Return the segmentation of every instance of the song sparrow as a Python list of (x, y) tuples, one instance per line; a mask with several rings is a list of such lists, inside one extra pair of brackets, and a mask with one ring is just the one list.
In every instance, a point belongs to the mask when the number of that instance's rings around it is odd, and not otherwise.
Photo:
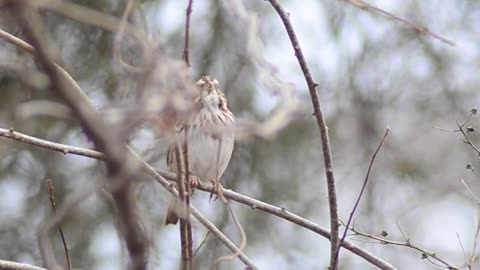
[[(224, 95), (220, 90), (218, 81), (211, 76), (202, 76), (196, 83), (199, 90), (199, 96), (196, 100), (200, 107), (199, 111), (193, 114), (188, 121), (180, 126), (178, 134), (180, 140), (185, 140), (185, 135), (188, 146), (188, 153), (189, 169), (191, 174), (202, 182), (211, 181), (217, 187), (221, 187), (219, 180), (226, 168), (230, 160), (234, 145), (234, 136), (233, 132), (234, 116), (227, 106), (227, 101)], [(178, 204), (174, 198), (170, 203), (165, 223), (165, 225), (177, 223), (179, 217), (178, 208)], [(167, 164), (170, 171), (177, 172), (177, 163), (175, 152), (172, 146), (167, 155)], [(185, 130), (189, 131), (185, 134)]]

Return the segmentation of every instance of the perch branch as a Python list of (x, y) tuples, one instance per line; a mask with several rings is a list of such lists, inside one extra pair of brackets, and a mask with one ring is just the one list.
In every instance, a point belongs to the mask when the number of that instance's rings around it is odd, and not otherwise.
[[(284, 208), (275, 206), (269, 204), (241, 194), (228, 189), (224, 189), (223, 194), (226, 198), (248, 206), (254, 210), (259, 210), (276, 216), (280, 218), (291, 222), (329, 239), (331, 233), (326, 229), (308, 220), (288, 211)], [(0, 128), (0, 137), (4, 137), (28, 144), (65, 154), (71, 154), (99, 160), (105, 160), (104, 155), (100, 152), (93, 150), (56, 143), (40, 139), (17, 132), (12, 129), (6, 129)], [(356, 245), (350, 241), (346, 240), (342, 242), (342, 247), (363, 258), (367, 261), (381, 269), (388, 270), (392, 270), (396, 269), (395, 267)], [(162, 170), (157, 170), (158, 176), (153, 172), (150, 166), (146, 168), (146, 172), (155, 178), (159, 182), (167, 188), (174, 196), (176, 192), (172, 184), (171, 186), (166, 179), (174, 181), (177, 174)], [(213, 187), (200, 183), (196, 189), (211, 193), (213, 191)]]
[[(57, 227), (61, 239), (65, 254), (68, 268), (68, 270), (71, 270), (72, 268), (71, 260), (69, 252), (68, 247), (64, 234), (63, 230), (61, 226), (60, 222), (57, 223)], [(47, 179), (47, 183), (49, 199), (54, 213), (56, 213), (56, 209), (55, 194), (54, 187), (51, 179)]]
[(436, 39), (437, 39), (452, 46), (457, 46), (454, 42), (440, 35), (433, 32), (425, 26), (419, 25), (402, 18), (384, 10), (360, 0), (344, 0), (348, 3), (352, 5), (361, 9), (366, 10), (373, 13), (381, 15), (399, 22), (416, 31), (425, 35), (429, 35)]

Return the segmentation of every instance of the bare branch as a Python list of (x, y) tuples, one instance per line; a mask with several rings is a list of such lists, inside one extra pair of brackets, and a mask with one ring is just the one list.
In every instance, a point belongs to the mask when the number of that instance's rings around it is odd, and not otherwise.
[(338, 267), (338, 263), (336, 262), (335, 255), (339, 245), (338, 216), (337, 202), (333, 164), (328, 132), (328, 128), (323, 114), (316, 90), (318, 84), (314, 82), (313, 78), (308, 67), (295, 32), (290, 22), (288, 14), (276, 0), (269, 0), (281, 19), (286, 29), (295, 53), (295, 55), (301, 68), (309, 90), (315, 116), (317, 120), (317, 124), (320, 130), (324, 164), (326, 173), (328, 192), (328, 196), (330, 215), (330, 224), (331, 234), (330, 241), (331, 243), (330, 270), (336, 270)]
[(421, 259), (427, 259), (431, 263), (437, 266), (443, 267), (452, 270), (461, 270), (461, 268), (452, 265), (441, 258), (435, 253), (427, 250), (418, 246), (412, 244), (410, 240), (406, 238), (402, 231), (401, 232), (405, 240), (405, 242), (394, 241), (368, 233), (362, 232), (353, 227), (347, 228), (352, 231), (355, 235), (359, 235), (379, 242), (381, 244), (388, 245), (392, 245), (405, 247), (421, 252)]
[(35, 50), (31, 45), (20, 39), (11, 34), (0, 29), (0, 38), (19, 48), (20, 48), (29, 53), (33, 54), (35, 51)]
[(477, 206), (480, 206), (480, 199), (475, 195), (471, 189), (467, 184), (464, 179), (460, 179), (461, 182), (467, 190), (472, 198), (472, 199)]
[[(371, 158), (363, 184), (361, 190), (352, 210), (349, 216), (349, 218), (345, 227), (346, 227), (340, 242), (341, 243), (345, 240), (348, 230), (349, 227), (353, 219), (356, 210), (358, 206), (363, 195), (365, 189), (367, 185), (373, 164), (377, 155), (381, 148), (389, 132), (390, 129), (387, 125), (387, 128), (379, 144)], [(340, 252), (340, 248), (338, 248), (337, 252), (336, 250), (335, 260), (338, 260), (338, 257)]]
[[(177, 164), (182, 164), (179, 160), (183, 160), (185, 178), (185, 182), (181, 174), (177, 176), (178, 180), (180, 196), (182, 203), (182, 207), (186, 214), (180, 220), (180, 224), (179, 226), (181, 238), (182, 252), (182, 262), (183, 266), (182, 269), (187, 270), (193, 270), (194, 268), (192, 227), (191, 224), (190, 213), (191, 185), (189, 159), (188, 135), (184, 139), (183, 147), (177, 147), (176, 152), (177, 160)], [(192, 11), (193, 0), (189, 0), (186, 12), (185, 33), (185, 37), (183, 55), (183, 59), (188, 67), (190, 67), (189, 56), (189, 45), (190, 23), (190, 19)], [(189, 127), (185, 125), (185, 134), (188, 134)], [(177, 169), (177, 173), (181, 173), (181, 165)], [(180, 155), (183, 155), (183, 159), (180, 159)], [(180, 149), (184, 150), (180, 153)], [(185, 188), (185, 183), (187, 184)]]
[(361, 0), (344, 0), (348, 3), (352, 5), (361, 9), (369, 11), (373, 13), (379, 14), (392, 19), (401, 23), (423, 34), (432, 36), (434, 38), (439, 40), (452, 46), (457, 46), (454, 42), (442, 36), (431, 31), (431, 30), (424, 26), (419, 25), (397, 16), (391, 13), (372, 5), (365, 2)]
[(0, 260), (0, 270), (47, 270), (47, 269), (31, 265), (27, 264), (20, 263), (2, 260)]
[[(266, 212), (291, 222), (318, 234), (328, 239), (330, 238), (330, 232), (326, 229), (308, 220), (288, 211), (284, 208), (271, 205), (228, 189), (224, 189), (223, 194), (226, 198), (248, 206), (252, 209)], [(0, 128), (0, 137), (5, 137), (36, 146), (63, 153), (77, 155), (96, 159), (100, 160), (104, 160), (104, 155), (97, 151), (52, 142), (40, 139), (11, 130)], [(349, 241), (347, 240), (342, 242), (342, 247), (361, 257), (381, 269), (390, 270), (396, 269), (395, 267)], [(175, 173), (157, 169), (155, 172), (159, 173), (158, 175), (154, 174), (151, 167), (147, 164), (146, 172), (155, 178), (159, 182), (170, 192), (175, 196), (177, 193), (172, 184), (171, 186), (166, 179), (174, 181), (177, 178)], [(212, 187), (201, 183), (200, 182), (196, 189), (211, 193), (214, 192)]]
[[(60, 235), (66, 258), (68, 269), (71, 270), (72, 266), (69, 252), (68, 248), (62, 227), (61, 226), (60, 222), (58, 222), (57, 225), (58, 230)], [(56, 213), (55, 193), (53, 184), (51, 179), (47, 179), (47, 183), (48, 189), (49, 199), (54, 213)]]
[[(123, 60), (121, 53), (121, 45), (125, 28), (128, 22), (128, 18), (130, 15), (134, 1), (135, 0), (127, 0), (124, 11), (121, 18), (117, 33), (116, 32), (115, 40), (113, 46), (113, 53), (114, 57), (119, 64), (124, 68), (130, 72), (137, 73), (145, 71), (145, 69), (140, 67), (134, 66), (127, 63)], [(144, 44), (148, 42), (141, 40), (142, 44), (144, 48), (144, 55), (149, 55), (150, 50), (150, 46)]]
[(476, 253), (478, 244), (478, 240), (480, 232), (480, 211), (477, 207), (477, 216), (475, 222), (476, 222), (476, 226), (474, 238), (474, 242), (472, 247), (472, 251), (470, 259), (468, 262), (468, 266), (471, 268), (475, 261), (476, 261), (477, 257)]
[[(228, 201), (221, 191), (217, 191), (218, 196), (219, 196), (227, 209), (236, 226), (240, 233), (240, 239), (241, 239), (239, 247), (239, 251), (242, 251), (245, 247), (247, 242), (247, 238), (244, 230), (240, 223), (240, 222), (235, 214)], [(224, 261), (228, 261), (233, 260), (239, 256), (239, 255), (238, 251), (237, 253), (227, 256), (221, 256), (216, 259), (215, 260), (212, 264), (210, 268), (211, 269), (216, 269), (216, 265), (221, 262)]]
[(179, 231), (180, 235), (181, 247), (182, 270), (193, 270), (193, 253), (192, 230), (190, 220), (190, 195), (187, 191), (185, 185), (186, 182), (184, 176), (186, 171), (185, 167), (186, 163), (185, 158), (189, 159), (187, 155), (186, 157), (181, 151), (180, 143), (177, 139), (177, 144), (174, 150), (174, 153), (177, 166), (177, 178), (176, 176), (178, 191), (179, 199), (180, 203), (181, 201), (180, 210), (175, 210), (180, 212), (180, 220)]

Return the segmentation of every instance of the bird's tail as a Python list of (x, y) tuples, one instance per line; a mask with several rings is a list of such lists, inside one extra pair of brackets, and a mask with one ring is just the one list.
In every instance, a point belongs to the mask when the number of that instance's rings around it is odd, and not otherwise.
[(176, 198), (172, 198), (169, 204), (169, 205), (165, 221), (165, 225), (173, 224), (173, 225), (177, 224), (177, 223), (179, 219), (178, 210), (179, 212), (179, 206), (178, 201)]

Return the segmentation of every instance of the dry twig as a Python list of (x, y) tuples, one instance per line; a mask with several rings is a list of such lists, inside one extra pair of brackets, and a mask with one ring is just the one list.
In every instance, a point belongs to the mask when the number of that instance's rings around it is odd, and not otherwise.
[[(362, 236), (376, 241), (381, 244), (388, 245), (403, 246), (417, 251), (421, 253), (421, 259), (425, 259), (434, 265), (451, 270), (461, 270), (461, 268), (454, 266), (438, 256), (436, 253), (432, 252), (418, 246), (412, 244), (410, 240), (406, 237), (399, 227), (401, 233), (404, 238), (404, 242), (390, 240), (383, 237), (379, 237), (379, 236), (359, 231), (353, 227), (345, 228), (351, 231), (356, 235)], [(383, 232), (382, 235), (386, 235), (386, 232)]]
[(344, 0), (348, 3), (352, 5), (361, 9), (369, 11), (373, 13), (379, 14), (392, 19), (401, 23), (415, 30), (420, 33), (431, 36), (434, 38), (439, 40), (452, 46), (457, 46), (454, 42), (432, 31), (426, 27), (414, 23), (402, 18), (384, 10), (360, 0)]
[(47, 269), (31, 265), (27, 264), (20, 263), (2, 260), (0, 260), (0, 269), (3, 270), (47, 270)]
[[(181, 218), (179, 227), (181, 239), (182, 255), (182, 262), (183, 266), (182, 269), (189, 270), (194, 270), (193, 240), (190, 213), (190, 204), (192, 192), (191, 185), (188, 149), (188, 136), (185, 136), (182, 148), (177, 141), (178, 146), (176, 152), (177, 161), (182, 160), (184, 162), (178, 162), (178, 164), (184, 164), (179, 166), (177, 173), (181, 173), (176, 177), (178, 178), (177, 182), (179, 185), (179, 193), (184, 193), (180, 197), (182, 204), (183, 218)], [(186, 12), (185, 37), (183, 55), (183, 59), (188, 67), (190, 67), (189, 58), (189, 45), (190, 23), (190, 18), (192, 11), (193, 0), (189, 0)], [(185, 134), (188, 134), (189, 127), (185, 125)], [(183, 155), (183, 159), (180, 158), (180, 155)], [(182, 167), (185, 174), (182, 174)], [(185, 182), (182, 176), (183, 175), (185, 176)], [(183, 151), (179, 152), (181, 148)]]
[(339, 245), (338, 230), (339, 225), (335, 182), (332, 157), (327, 125), (323, 114), (316, 90), (318, 86), (314, 81), (307, 64), (295, 32), (291, 23), (290, 24), (289, 16), (280, 4), (275, 0), (269, 0), (281, 19), (285, 27), (295, 53), (297, 59), (307, 83), (312, 103), (315, 116), (317, 120), (317, 124), (320, 130), (323, 155), (324, 162), (326, 173), (328, 192), (328, 198), (330, 214), (330, 223), (331, 235), (330, 240), (331, 244), (330, 255), (330, 270), (336, 270), (338, 267), (338, 263), (336, 262), (335, 255)]
[[(72, 266), (69, 252), (68, 248), (62, 227), (61, 226), (60, 222), (57, 223), (57, 228), (59, 232), (64, 250), (66, 258), (68, 269), (71, 270)], [(56, 213), (55, 193), (53, 184), (51, 179), (47, 179), (48, 193), (50, 202), (54, 213)]]
[[(346, 224), (344, 232), (340, 241), (341, 244), (345, 239), (348, 231), (348, 229), (353, 219), (356, 210), (358, 206), (363, 195), (365, 189), (367, 185), (373, 164), (377, 155), (381, 148), (384, 142), (384, 141), (388, 134), (390, 129), (388, 126), (379, 144), (371, 158), (367, 171), (362, 187), (360, 192), (349, 216), (349, 218)], [(338, 260), (339, 255), (340, 251), (340, 248), (338, 248), (335, 255), (335, 261)]]

